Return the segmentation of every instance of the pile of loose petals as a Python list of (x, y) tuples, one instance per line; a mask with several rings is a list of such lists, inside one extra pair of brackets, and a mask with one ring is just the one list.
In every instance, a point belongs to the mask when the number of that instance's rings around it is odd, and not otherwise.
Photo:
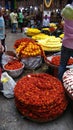
[(62, 114), (67, 107), (68, 103), (67, 97), (66, 97), (64, 89), (61, 82), (56, 78), (48, 74), (44, 73), (40, 73), (35, 74), (30, 74), (26, 76), (25, 76), (18, 81), (17, 82), (16, 87), (15, 85), (14, 91), (15, 103), (17, 108), (23, 116), (28, 118), (29, 119), (36, 121), (43, 122), (49, 121), (55, 119)]
[(21, 38), (23, 39), (16, 40), (14, 44), (14, 47), (18, 56), (22, 58), (27, 58), (28, 57), (41, 55), (42, 57), (44, 54), (44, 53), (41, 46), (36, 43), (33, 39), (29, 38)]
[(10, 70), (15, 70), (21, 68), (22, 68), (23, 64), (18, 60), (16, 59), (14, 59), (10, 61), (4, 66), (5, 69)]
[[(53, 65), (59, 66), (60, 64), (60, 55), (56, 55), (58, 56), (53, 56), (51, 62)], [(73, 58), (70, 58), (67, 64), (69, 65), (73, 64)]]

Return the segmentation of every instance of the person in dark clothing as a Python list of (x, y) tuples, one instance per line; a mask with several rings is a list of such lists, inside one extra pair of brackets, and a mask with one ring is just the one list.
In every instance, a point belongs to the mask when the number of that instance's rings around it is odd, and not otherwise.
[(22, 34), (23, 23), (24, 19), (24, 16), (22, 12), (21, 11), (20, 9), (18, 12), (18, 26), (20, 29)]

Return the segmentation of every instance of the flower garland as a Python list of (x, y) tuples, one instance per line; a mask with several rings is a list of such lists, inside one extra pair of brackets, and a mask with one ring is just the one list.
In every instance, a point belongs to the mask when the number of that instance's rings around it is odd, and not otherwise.
[(50, 0), (48, 3), (47, 0), (44, 0), (44, 3), (47, 8), (49, 8), (52, 2), (52, 0)]
[(41, 122), (44, 122), (52, 120), (56, 118), (62, 114), (66, 108), (68, 104), (68, 101), (66, 97), (64, 89), (61, 82), (56, 78), (48, 74), (44, 73), (40, 73), (36, 74), (30, 74), (26, 76), (25, 76), (18, 81), (14, 89), (15, 101), (16, 106), (17, 108), (21, 113), (21, 114), (29, 119)]

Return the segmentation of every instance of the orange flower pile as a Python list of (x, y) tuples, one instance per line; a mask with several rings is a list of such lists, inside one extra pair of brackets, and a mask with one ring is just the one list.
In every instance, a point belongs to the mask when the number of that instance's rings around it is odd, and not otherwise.
[(65, 92), (63, 87), (60, 81), (56, 78), (50, 75), (45, 73), (40, 73), (42, 74), (32, 74), (25, 76), (18, 81), (14, 89), (15, 103), (17, 108), (21, 113), (21, 114), (29, 119), (31, 119), (35, 121), (44, 122), (52, 120), (56, 118), (62, 114), (66, 108), (68, 104), (68, 101), (65, 95)]
[(15, 59), (10, 61), (3, 67), (8, 70), (13, 70), (17, 69), (22, 68), (23, 64), (17, 60)]
[[(57, 66), (61, 65), (60, 64), (60, 55), (56, 55), (58, 56), (53, 56), (52, 61), (51, 59), (51, 63)], [(69, 65), (73, 64), (73, 58), (70, 58), (67, 64)]]
[(43, 51), (40, 45), (37, 44), (33, 39), (29, 38), (21, 38), (23, 39), (16, 40), (15, 44), (14, 42), (14, 47), (16, 51), (16, 52), (18, 55), (19, 56), (22, 58), (31, 57), (32, 56), (43, 55)]

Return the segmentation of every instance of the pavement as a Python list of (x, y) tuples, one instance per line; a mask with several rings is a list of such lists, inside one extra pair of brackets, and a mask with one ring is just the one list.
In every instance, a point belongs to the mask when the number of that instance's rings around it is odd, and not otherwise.
[[(58, 118), (53, 121), (48, 122), (44, 123), (38, 123), (25, 118), (19, 113), (15, 105), (15, 103), (14, 98), (10, 99), (5, 98), (1, 92), (0, 94), (0, 130), (73, 130), (73, 109), (70, 103), (69, 102), (69, 106), (68, 106), (66, 111)], [(12, 34), (10, 29), (6, 29), (6, 42), (7, 50), (11, 51), (14, 50), (13, 45), (15, 41), (16, 40), (23, 37), (25, 36), (19, 31), (18, 32), (14, 34), (13, 32)], [(29, 71), (28, 69), (27, 73), (25, 70), (24, 74), (26, 75), (26, 74), (31, 72), (34, 73), (34, 71)], [(43, 72), (47, 71), (46, 70), (44, 64), (42, 68)], [(37, 71), (41, 72), (41, 69), (37, 69), (36, 72), (39, 72)], [(47, 69), (47, 66), (46, 67)]]

